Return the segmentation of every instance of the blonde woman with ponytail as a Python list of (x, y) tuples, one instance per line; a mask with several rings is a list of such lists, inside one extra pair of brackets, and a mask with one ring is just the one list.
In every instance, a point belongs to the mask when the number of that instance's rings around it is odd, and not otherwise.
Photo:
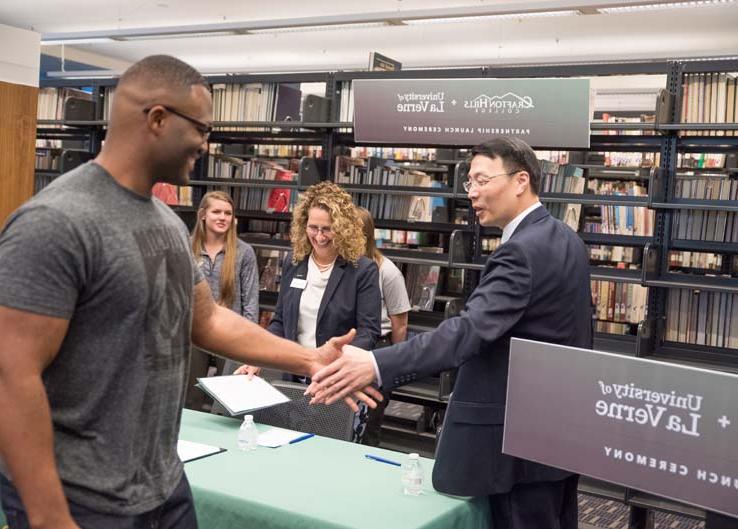
[[(249, 245), (238, 238), (234, 213), (234, 203), (229, 194), (219, 191), (212, 191), (203, 196), (197, 212), (197, 222), (192, 234), (192, 250), (198, 265), (205, 277), (211, 290), (213, 297), (217, 303), (232, 310), (253, 322), (258, 322), (258, 268), (254, 251)], [(210, 354), (193, 347), (185, 407), (201, 410), (206, 399), (203, 392), (193, 388), (197, 378), (207, 375)], [(240, 364), (226, 359), (222, 367), (218, 358), (219, 374), (231, 374)]]

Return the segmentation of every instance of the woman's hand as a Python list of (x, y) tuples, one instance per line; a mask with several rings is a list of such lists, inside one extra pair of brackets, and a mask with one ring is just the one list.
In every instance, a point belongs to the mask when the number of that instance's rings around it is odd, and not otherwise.
[(253, 377), (253, 376), (257, 375), (261, 372), (261, 368), (259, 367), (244, 365), (242, 365), (233, 372), (234, 375), (248, 375), (250, 381)]

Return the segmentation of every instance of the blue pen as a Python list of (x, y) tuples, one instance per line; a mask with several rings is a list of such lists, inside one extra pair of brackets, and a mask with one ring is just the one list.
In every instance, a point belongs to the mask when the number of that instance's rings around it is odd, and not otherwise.
[(369, 454), (365, 454), (365, 458), (373, 460), (379, 462), (388, 464), (399, 467), (402, 466), (401, 463), (380, 457)]
[(289, 440), (289, 444), (294, 444), (307, 439), (314, 437), (315, 434), (309, 433), (311, 434), (306, 434), (299, 437), (290, 441)]

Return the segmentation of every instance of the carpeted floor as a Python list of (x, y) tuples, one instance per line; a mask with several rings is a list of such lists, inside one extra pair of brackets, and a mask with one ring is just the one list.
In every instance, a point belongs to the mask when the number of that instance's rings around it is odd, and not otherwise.
[[(629, 508), (623, 503), (603, 499), (585, 494), (579, 493), (579, 523), (603, 529), (628, 529)], [(663, 513), (655, 513), (655, 529), (704, 529), (704, 522), (681, 516)]]

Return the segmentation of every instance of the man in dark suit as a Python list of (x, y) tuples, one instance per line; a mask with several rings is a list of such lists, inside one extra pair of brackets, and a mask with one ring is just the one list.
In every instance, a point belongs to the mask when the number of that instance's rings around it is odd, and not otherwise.
[(488, 259), (479, 284), (470, 296), (461, 315), (443, 322), (436, 330), (371, 353), (347, 345), (342, 357), (315, 375), (310, 390), (318, 401), (332, 402), (353, 389), (376, 381), (384, 390), (451, 368), (460, 368), (439, 441), (432, 481), (437, 490), (451, 494), (489, 497), (493, 529), (565, 529), (577, 527), (577, 475), (501, 453), (510, 340), (511, 336), (586, 348), (592, 347), (592, 317), (588, 251), (575, 232), (551, 216), (539, 201), (540, 169), (534, 151), (522, 140), (499, 137), (474, 148), (466, 190), (481, 225), (503, 228), (502, 244)]

